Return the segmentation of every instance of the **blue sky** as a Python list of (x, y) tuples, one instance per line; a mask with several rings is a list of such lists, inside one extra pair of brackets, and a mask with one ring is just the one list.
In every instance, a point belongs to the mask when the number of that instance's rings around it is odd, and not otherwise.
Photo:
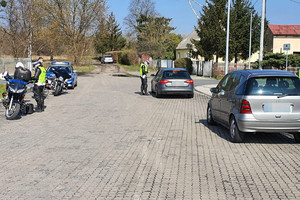
[[(168, 18), (172, 18), (171, 25), (176, 28), (175, 32), (179, 34), (188, 34), (193, 31), (194, 28), (197, 24), (197, 19), (189, 5), (188, 0), (153, 0), (155, 3), (156, 9), (160, 14), (160, 15)], [(266, 11), (266, 16), (270, 23), (271, 24), (300, 24), (300, 0), (267, 0)], [(107, 0), (109, 8), (109, 12), (113, 12), (116, 17), (116, 19), (121, 26), (123, 31), (126, 30), (123, 23), (124, 19), (128, 14), (128, 8), (131, 0)], [(261, 12), (262, 0), (251, 0), (254, 4), (256, 1), (255, 8), (260, 15)], [(200, 11), (202, 9), (197, 4), (193, 4), (196, 10)], [(202, 4), (205, 4), (205, 0), (198, 0), (196, 1)]]

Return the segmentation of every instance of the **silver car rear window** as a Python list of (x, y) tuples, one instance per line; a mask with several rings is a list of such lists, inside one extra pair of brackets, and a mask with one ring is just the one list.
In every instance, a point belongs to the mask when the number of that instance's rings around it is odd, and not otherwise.
[(247, 81), (247, 87), (246, 85), (245, 95), (300, 95), (300, 81), (298, 78), (294, 77), (255, 77), (257, 78), (252, 78)]
[(163, 77), (163, 78), (170, 79), (190, 79), (190, 76), (188, 72), (186, 71), (174, 70), (172, 71), (165, 71)]

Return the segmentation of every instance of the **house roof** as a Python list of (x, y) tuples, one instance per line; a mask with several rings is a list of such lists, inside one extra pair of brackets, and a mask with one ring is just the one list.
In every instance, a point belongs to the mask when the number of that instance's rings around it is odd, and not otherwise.
[(190, 34), (178, 44), (177, 48), (176, 48), (177, 50), (182, 49), (188, 49), (187, 46), (187, 44), (192, 44), (191, 40), (193, 39), (196, 40), (200, 40), (198, 34), (197, 36), (197, 32), (195, 30)]
[(300, 25), (269, 25), (269, 27), (271, 31), (274, 34), (272, 35), (281, 36), (300, 36)]

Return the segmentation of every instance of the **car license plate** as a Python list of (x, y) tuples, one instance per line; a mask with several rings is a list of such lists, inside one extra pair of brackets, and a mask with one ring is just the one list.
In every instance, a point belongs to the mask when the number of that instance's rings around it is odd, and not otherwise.
[(184, 83), (180, 81), (172, 81), (172, 86), (184, 86)]
[(291, 104), (289, 103), (265, 103), (263, 106), (264, 112), (290, 112), (291, 110)]

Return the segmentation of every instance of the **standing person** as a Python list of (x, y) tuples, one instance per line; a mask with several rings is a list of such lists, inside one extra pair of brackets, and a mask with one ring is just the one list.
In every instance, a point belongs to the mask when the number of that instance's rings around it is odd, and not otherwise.
[(44, 99), (43, 92), (46, 81), (46, 71), (42, 64), (43, 62), (43, 58), (41, 57), (39, 57), (38, 61), (34, 63), (35, 73), (35, 74), (32, 79), (35, 81), (34, 86), (34, 97), (37, 103), (37, 112), (41, 112), (44, 111)]
[(146, 60), (142, 63), (141, 63), (140, 67), (140, 71), (141, 85), (141, 93), (143, 96), (143, 94), (147, 95), (147, 80), (148, 68), (149, 62), (150, 61)]

